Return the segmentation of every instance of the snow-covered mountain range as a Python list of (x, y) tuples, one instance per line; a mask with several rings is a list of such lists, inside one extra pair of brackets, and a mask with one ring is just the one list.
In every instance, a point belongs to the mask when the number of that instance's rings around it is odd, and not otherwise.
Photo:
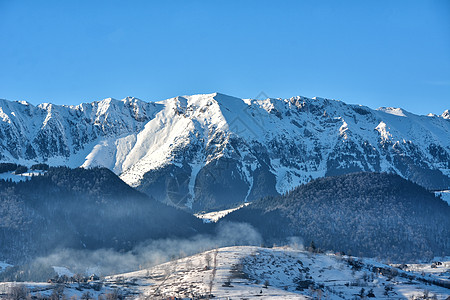
[(340, 101), (318, 98), (295, 97), (288, 99), (241, 99), (217, 93), (172, 98), (157, 102), (147, 102), (134, 98), (126, 98), (122, 100), (108, 99), (74, 106), (45, 104), (34, 106), (29, 103), (0, 100), (0, 161), (30, 165), (38, 162), (75, 167), (104, 166), (111, 169), (126, 182), (160, 200), (197, 211), (228, 207), (264, 196), (283, 193), (314, 178), (358, 171), (393, 172), (431, 189), (448, 189), (450, 185), (450, 115), (448, 110), (441, 115), (415, 115), (399, 108), (381, 108), (374, 110), (364, 106), (350, 105)]

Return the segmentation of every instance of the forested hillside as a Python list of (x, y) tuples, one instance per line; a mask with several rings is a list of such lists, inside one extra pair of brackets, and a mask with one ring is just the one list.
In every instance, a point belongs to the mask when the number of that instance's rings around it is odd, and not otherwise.
[(71, 169), (64, 167), (52, 168), (42, 176), (36, 176), (24, 182), (13, 182), (0, 180), (0, 260), (6, 260), (13, 263), (20, 263), (38, 255), (43, 255), (60, 248), (68, 247), (81, 249), (112, 248), (119, 250), (129, 250), (138, 243), (151, 238), (187, 237), (198, 232), (201, 221), (187, 213), (162, 204), (135, 190), (127, 185), (108, 169), (104, 168), (82, 169), (84, 168)]
[(383, 173), (355, 173), (351, 174), (317, 179), (278, 197), (267, 197), (254, 202), (250, 205), (226, 216), (223, 220), (246, 221), (258, 228), (268, 242), (283, 242), (290, 236), (300, 236), (307, 246), (313, 241), (316, 247), (327, 250), (342, 251), (355, 255), (388, 258), (399, 260), (426, 258), (450, 253), (450, 207), (443, 201), (425, 189), (396, 175)]

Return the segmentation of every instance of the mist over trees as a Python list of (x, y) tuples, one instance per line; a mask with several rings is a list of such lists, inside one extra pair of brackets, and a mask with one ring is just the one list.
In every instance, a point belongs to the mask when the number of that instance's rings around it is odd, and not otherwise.
[[(293, 237), (300, 237), (306, 245), (314, 245), (315, 251), (330, 250), (361, 256), (387, 258), (397, 261), (430, 258), (450, 253), (450, 207), (443, 201), (425, 189), (396, 175), (379, 173), (358, 173), (318, 179), (297, 188), (283, 195), (261, 198), (248, 206), (229, 214), (217, 224), (206, 224), (184, 211), (165, 205), (130, 187), (108, 169), (102, 168), (85, 169), (81, 168), (51, 167), (43, 174), (22, 182), (0, 181), (0, 261), (25, 265), (35, 258), (61, 253), (61, 249), (86, 250), (110, 249), (120, 253), (130, 253), (147, 241), (162, 239), (171, 240), (167, 247), (182, 250), (186, 244), (173, 241), (193, 239), (194, 245), (205, 238), (201, 234), (219, 233), (219, 242), (207, 239), (202, 244), (230, 245), (232, 238), (250, 232), (254, 235), (250, 244), (266, 245), (285, 244)], [(226, 226), (230, 221), (250, 224)], [(45, 169), (47, 166), (37, 166), (33, 169)], [(18, 273), (11, 270), (10, 278)], [(34, 271), (32, 267), (29, 272), (30, 277)], [(237, 239), (232, 244), (241, 243)], [(10, 169), (18, 166), (6, 166)]]
[(420, 186), (397, 175), (382, 173), (355, 173), (333, 177), (321, 178), (299, 187), (281, 196), (263, 198), (246, 207), (227, 215), (224, 220), (248, 222), (260, 230), (267, 243), (282, 243), (290, 236), (300, 236), (307, 245), (313, 240), (317, 247), (326, 250), (342, 251), (353, 255), (386, 258), (402, 261), (413, 259), (431, 258), (435, 256), (448, 255), (450, 251), (450, 207), (438, 197)]
[(47, 173), (41, 176), (34, 176), (29, 180), (16, 183), (0, 179), (0, 260), (6, 260), (13, 263), (21, 263), (39, 255), (45, 255), (59, 248), (89, 249), (108, 248), (124, 251), (132, 249), (136, 244), (149, 239), (191, 236), (207, 229), (200, 220), (185, 212), (158, 202), (130, 187), (109, 170), (104, 168), (95, 168), (91, 169), (58, 167), (49, 169)]

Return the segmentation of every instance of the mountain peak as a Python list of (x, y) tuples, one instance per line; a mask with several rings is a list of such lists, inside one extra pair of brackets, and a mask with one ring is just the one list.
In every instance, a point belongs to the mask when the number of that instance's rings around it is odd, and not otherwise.
[(406, 111), (401, 108), (389, 107), (381, 107), (376, 110), (384, 112), (388, 114), (404, 117), (406, 117), (408, 116), (404, 113), (408, 113)]

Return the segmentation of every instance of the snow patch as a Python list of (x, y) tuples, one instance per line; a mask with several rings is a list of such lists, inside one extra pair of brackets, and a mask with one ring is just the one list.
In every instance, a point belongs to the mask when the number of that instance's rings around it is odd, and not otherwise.
[(375, 129), (379, 132), (380, 135), (382, 140), (384, 141), (388, 141), (392, 138), (392, 134), (387, 130), (389, 129), (387, 126), (385, 122), (381, 121)]
[(404, 112), (401, 108), (387, 107), (380, 107), (378, 110), (389, 114), (397, 116), (406, 117), (406, 116)]
[(6, 268), (10, 267), (14, 266), (13, 265), (0, 261), (0, 272), (3, 272)]
[(240, 209), (251, 204), (251, 202), (247, 202), (235, 208), (224, 210), (212, 212), (204, 213), (198, 213), (193, 215), (197, 217), (197, 218), (202, 219), (204, 223), (215, 223), (220, 219), (224, 217), (228, 214), (232, 212)]
[(51, 266), (58, 275), (59, 276), (64, 276), (64, 275), (68, 277), (74, 277), (72, 276), (76, 275), (67, 268), (65, 267)]
[(450, 207), (450, 190), (445, 190), (436, 192), (435, 193), (436, 196), (441, 196), (442, 200), (446, 202)]

